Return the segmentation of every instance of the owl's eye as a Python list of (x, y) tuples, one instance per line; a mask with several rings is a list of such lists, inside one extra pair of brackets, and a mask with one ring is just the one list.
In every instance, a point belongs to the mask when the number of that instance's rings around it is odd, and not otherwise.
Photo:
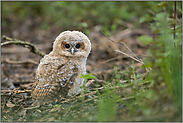
[(79, 43), (75, 46), (78, 50), (80, 48), (80, 44)]
[(65, 48), (70, 48), (70, 45), (69, 44), (65, 44)]

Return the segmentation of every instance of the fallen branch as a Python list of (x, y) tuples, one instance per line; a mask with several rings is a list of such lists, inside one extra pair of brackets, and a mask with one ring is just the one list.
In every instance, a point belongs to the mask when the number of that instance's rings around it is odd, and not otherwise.
[(36, 49), (36, 47), (31, 43), (23, 41), (10, 38), (4, 35), (2, 37), (3, 40), (9, 40), (9, 41), (2, 43), (1, 42), (1, 46), (9, 45), (13, 44), (18, 45), (20, 45), (24, 47), (29, 49), (30, 51), (43, 57), (46, 55), (46, 54)]
[(40, 64), (35, 61), (28, 59), (29, 60), (19, 61), (13, 61), (9, 59), (6, 59), (0, 62), (4, 62), (13, 64), (17, 64), (30, 63), (38, 65), (38, 64)]
[(20, 93), (29, 93), (33, 90), (1, 90), (1, 93), (10, 93), (10, 92), (15, 94)]

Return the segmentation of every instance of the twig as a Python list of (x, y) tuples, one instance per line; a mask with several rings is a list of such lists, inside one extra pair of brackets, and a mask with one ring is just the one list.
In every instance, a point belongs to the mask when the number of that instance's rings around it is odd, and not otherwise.
[(121, 100), (126, 101), (124, 100), (134, 99), (136, 97), (132, 96), (128, 96), (130, 97), (125, 97), (118, 100), (115, 102), (120, 102)]
[[(70, 98), (66, 100), (60, 102), (60, 103), (64, 103), (68, 102), (73, 101), (82, 97), (82, 95), (79, 96), (75, 98), (75, 96), (73, 96)], [(86, 97), (84, 96), (92, 95), (96, 93), (96, 91), (92, 91), (92, 92), (84, 94), (83, 96)]]
[(89, 87), (94, 81), (95, 83), (95, 80), (93, 79), (91, 80), (90, 80), (86, 83), (85, 88)]
[(97, 82), (106, 84), (107, 82), (105, 80), (101, 80), (96, 78), (95, 81), (97, 81)]
[(101, 29), (99, 26), (98, 27), (102, 34), (112, 42), (119, 44), (123, 44), (130, 52), (136, 59), (139, 59), (140, 62), (140, 60), (128, 47), (124, 42), (116, 42), (111, 39), (107, 36), (105, 34)]
[(18, 45), (20, 45), (24, 47), (29, 49), (30, 51), (43, 57), (46, 55), (46, 54), (36, 49), (34, 45), (31, 43), (23, 41), (10, 38), (4, 35), (2, 37), (3, 40), (9, 40), (9, 41), (2, 43), (1, 42), (1, 46), (9, 45), (13, 44)]
[(16, 94), (19, 93), (28, 93), (32, 91), (33, 90), (1, 90), (1, 93), (7, 93), (11, 92)]
[[(144, 62), (142, 60), (139, 60), (121, 51), (118, 50), (115, 50), (117, 52), (121, 53), (139, 62), (144, 65)], [(152, 68), (150, 68), (150, 67), (146, 68), (147, 71), (149, 71), (149, 69), (152, 70)], [(149, 69), (148, 68), (149, 68)]]
[(102, 85), (108, 83), (104, 80), (102, 80), (95, 78), (97, 79), (94, 79), (90, 80), (86, 83), (85, 88), (89, 87), (91, 84), (95, 82), (96, 84), (97, 82), (100, 83)]
[(166, 2), (166, 3), (171, 10), (174, 11), (170, 6), (168, 2)]
[(34, 106), (36, 107), (31, 107), (23, 108), (27, 110), (28, 109), (32, 109), (39, 108), (41, 106), (39, 105)]
[[(101, 65), (112, 61), (117, 59), (121, 59), (122, 57), (123, 56), (118, 56), (113, 58), (112, 58), (102, 62), (99, 62), (99, 65)], [(98, 66), (97, 65), (97, 67), (98, 67)]]
[[(133, 84), (135, 83), (129, 83), (131, 84), (126, 84), (120, 87), (121, 86), (116, 86), (108, 87), (108, 89), (116, 89), (129, 88), (135, 85)], [(146, 82), (139, 83), (137, 84), (137, 88), (138, 86), (147, 85), (151, 83), (152, 82), (148, 81), (144, 81)], [(103, 87), (99, 87), (101, 88), (93, 88), (93, 90), (101, 90), (106, 88)], [(92, 90), (91, 88), (90, 90)]]
[(29, 60), (19, 61), (14, 61), (7, 59), (4, 60), (0, 62), (4, 62), (13, 64), (17, 64), (30, 63), (38, 65), (39, 63), (36, 62), (32, 60), (28, 59)]
[(117, 50), (115, 50), (115, 51), (123, 54), (139, 62), (142, 64), (143, 64), (145, 63), (141, 61), (125, 53), (121, 51)]

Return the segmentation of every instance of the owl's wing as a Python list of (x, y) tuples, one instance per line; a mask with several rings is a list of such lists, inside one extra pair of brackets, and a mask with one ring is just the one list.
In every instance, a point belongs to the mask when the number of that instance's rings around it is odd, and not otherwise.
[(53, 101), (57, 102), (58, 99), (57, 98), (61, 97), (66, 96), (70, 88), (72, 87), (73, 83), (73, 79), (75, 78), (76, 74), (76, 68), (73, 62), (64, 60), (61, 61), (58, 57), (57, 59), (44, 59), (47, 60), (45, 63), (43, 59), (39, 66), (36, 74), (37, 80), (32, 87), (33, 87), (32, 92), (32, 97), (38, 100), (48, 100), (57, 99)]

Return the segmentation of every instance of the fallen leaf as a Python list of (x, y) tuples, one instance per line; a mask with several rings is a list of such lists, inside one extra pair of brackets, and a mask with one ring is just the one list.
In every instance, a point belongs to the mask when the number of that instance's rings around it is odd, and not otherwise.
[(13, 104), (9, 101), (10, 102), (6, 103), (6, 106), (9, 107), (14, 107), (16, 105), (14, 104)]

